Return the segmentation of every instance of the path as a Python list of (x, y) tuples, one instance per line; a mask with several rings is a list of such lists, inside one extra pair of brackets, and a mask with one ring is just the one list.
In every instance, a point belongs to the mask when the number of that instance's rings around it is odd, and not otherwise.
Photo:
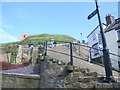
[[(79, 57), (76, 53), (73, 53), (74, 59), (73, 57), (74, 64), (73, 62), (74, 65), (79, 67), (82, 68), (87, 68), (92, 72), (96, 72), (100, 74), (105, 76), (105, 71), (104, 67), (91, 63), (84, 60), (83, 61), (81, 57), (80, 59), (80, 55)], [(68, 47), (64, 46), (60, 46), (56, 47), (48, 48), (48, 53), (47, 51), (48, 56), (54, 58), (68, 63), (70, 59), (69, 58), (69, 51)], [(120, 75), (120, 73), (116, 72), (117, 71), (113, 71), (113, 74), (115, 78), (118, 78)]]

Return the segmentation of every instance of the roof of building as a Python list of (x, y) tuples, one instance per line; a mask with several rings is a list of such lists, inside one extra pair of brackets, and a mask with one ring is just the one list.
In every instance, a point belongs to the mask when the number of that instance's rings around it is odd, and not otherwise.
[(105, 33), (110, 31), (114, 29), (116, 30), (120, 29), (120, 16), (119, 18), (115, 20), (116, 21), (109, 25), (108, 26), (105, 30)]
[[(99, 25), (86, 37), (88, 38), (99, 26)], [(108, 26), (106, 24), (102, 23), (103, 25)]]
[[(106, 26), (108, 27), (105, 28), (104, 31), (105, 33), (110, 31), (114, 29), (116, 30), (120, 29), (120, 16), (119, 18), (115, 20), (116, 21), (109, 25), (108, 26), (107, 25), (103, 23), (102, 24)], [(99, 25), (86, 37), (88, 38), (99, 26)]]

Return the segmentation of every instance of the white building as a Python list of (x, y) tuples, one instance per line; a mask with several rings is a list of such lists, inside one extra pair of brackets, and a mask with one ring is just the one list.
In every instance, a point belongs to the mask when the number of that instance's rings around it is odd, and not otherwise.
[[(110, 54), (110, 58), (113, 69), (114, 68), (117, 70), (119, 70), (120, 66), (120, 57), (117, 55), (120, 55), (120, 18), (119, 18), (115, 20), (114, 21), (114, 17), (110, 15), (107, 15), (106, 18), (107, 25), (103, 24), (104, 34), (106, 39), (107, 47), (109, 50), (109, 52), (113, 54)], [(102, 42), (101, 40), (100, 29), (98, 25), (88, 36), (88, 43), (89, 47), (100, 49), (102, 49)], [(93, 49), (89, 49), (90, 55), (90, 59), (93, 60), (94, 60), (103, 56), (102, 52), (98, 50)]]
[(110, 54), (110, 57), (112, 65), (115, 69), (119, 70), (120, 68), (120, 56), (119, 58), (120, 54), (120, 18), (119, 18), (115, 20), (116, 21), (111, 24), (107, 26), (109, 27), (106, 28), (104, 33), (105, 33), (106, 40), (107, 46), (109, 50), (109, 52), (115, 54), (115, 55)]
[[(98, 49), (102, 49), (102, 45), (101, 38), (100, 29), (99, 24), (88, 36), (88, 46), (91, 47), (93, 47), (89, 49), (90, 55), (90, 59), (92, 60), (98, 58), (102, 56), (102, 52), (98, 50), (95, 50)], [(101, 24), (103, 25), (103, 29), (105, 29), (107, 26), (105, 24)], [(96, 49), (92, 49), (92, 48), (96, 48)]]

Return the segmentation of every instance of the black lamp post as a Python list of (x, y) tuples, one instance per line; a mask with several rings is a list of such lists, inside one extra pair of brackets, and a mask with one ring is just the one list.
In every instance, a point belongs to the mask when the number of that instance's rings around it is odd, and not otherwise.
[(106, 81), (109, 82), (115, 82), (114, 77), (113, 79), (112, 68), (109, 54), (109, 50), (107, 49), (106, 40), (103, 32), (103, 28), (102, 25), (99, 11), (98, 6), (97, 0), (95, 0), (96, 7), (98, 18), (100, 29), (100, 31), (102, 39), (103, 53), (103, 60), (105, 68), (106, 76)]
[(103, 52), (103, 60), (106, 74), (106, 80), (103, 82), (109, 82), (107, 83), (111, 82), (115, 82), (112, 72), (112, 68), (109, 54), (109, 49), (108, 51), (106, 41), (103, 31), (103, 27), (101, 21), (100, 15), (98, 7), (98, 3), (96, 2), (99, 0), (95, 0), (96, 8), (96, 10), (88, 16), (88, 19), (90, 19), (95, 15), (97, 14), (98, 15), (98, 19), (100, 28), (100, 32), (102, 40)]

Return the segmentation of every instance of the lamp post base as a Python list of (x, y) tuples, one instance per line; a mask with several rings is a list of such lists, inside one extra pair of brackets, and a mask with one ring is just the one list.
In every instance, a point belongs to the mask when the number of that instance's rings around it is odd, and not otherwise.
[(105, 83), (117, 83), (117, 81), (112, 78), (107, 78), (101, 82)]

